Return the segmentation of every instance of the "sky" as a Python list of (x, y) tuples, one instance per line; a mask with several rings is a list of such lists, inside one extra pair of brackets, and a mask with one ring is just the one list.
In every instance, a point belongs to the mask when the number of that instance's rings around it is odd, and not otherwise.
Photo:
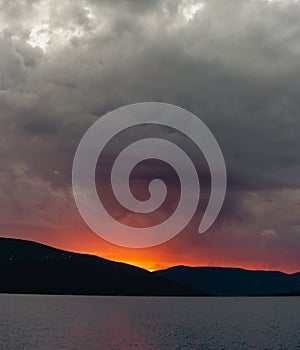
[[(0, 0), (0, 236), (27, 239), (74, 251), (95, 254), (109, 259), (127, 262), (153, 270), (174, 265), (208, 266), (234, 266), (255, 269), (269, 269), (290, 272), (300, 271), (300, 97), (300, 3), (295, 0), (202, 0), (96, 0)], [(209, 195), (210, 177), (204, 160), (192, 143), (179, 134), (166, 129), (129, 130), (118, 140), (112, 140), (97, 168), (97, 185), (105, 188), (104, 201), (109, 211), (122, 222), (135, 227), (143, 227), (164, 220), (174, 209), (180, 193), (178, 178), (172, 169), (159, 161), (142, 164), (133, 175), (132, 190), (137, 197), (146, 198), (148, 180), (159, 174), (168, 184), (168, 199), (162, 208), (151, 215), (137, 215), (125, 210), (113, 198), (108, 179), (109, 170), (115, 156), (125, 146), (149, 132), (166, 138), (182, 146), (196, 165), (204, 193), (192, 221), (178, 236), (159, 246), (142, 249), (122, 248), (105, 241), (88, 228), (75, 206), (71, 180), (73, 158), (81, 138), (91, 125), (108, 112), (125, 105), (147, 101), (165, 102), (184, 108), (201, 118), (215, 135), (223, 152), (228, 172), (228, 187), (224, 206), (215, 224), (203, 236), (196, 233)]]

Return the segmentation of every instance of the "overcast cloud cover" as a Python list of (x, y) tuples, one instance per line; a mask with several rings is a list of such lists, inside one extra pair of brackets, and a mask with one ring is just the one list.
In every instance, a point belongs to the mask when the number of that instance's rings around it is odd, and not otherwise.
[[(268, 254), (268, 267), (298, 270), (300, 265), (300, 136), (300, 2), (289, 0), (273, 1), (255, 0), (170, 0), (86, 0), (43, 0), (0, 0), (0, 9), (0, 220), (1, 233), (12, 236), (32, 229), (52, 235), (66, 227), (76, 227), (82, 221), (76, 211), (71, 188), (71, 168), (76, 147), (86, 129), (100, 116), (113, 109), (133, 102), (158, 101), (174, 104), (189, 110), (201, 118), (214, 133), (223, 150), (229, 176), (228, 196), (224, 210), (215, 228), (207, 248), (214, 252), (227, 251), (233, 260), (264, 261), (262, 256)], [(203, 242), (189, 235), (180, 246), (182, 256), (193, 255), (195, 261)], [(173, 245), (169, 251), (170, 256), (179, 252), (179, 247)]]

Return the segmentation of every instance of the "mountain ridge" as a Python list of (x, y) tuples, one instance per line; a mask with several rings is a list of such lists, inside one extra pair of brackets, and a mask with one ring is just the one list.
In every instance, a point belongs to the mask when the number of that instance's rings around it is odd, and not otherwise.
[(215, 267), (190, 267), (179, 265), (163, 270), (156, 271), (155, 274), (170, 280), (195, 288), (202, 288), (213, 295), (236, 296), (272, 295), (289, 294), (298, 294), (300, 290), (300, 272), (289, 274), (279, 271), (255, 270), (249, 270), (241, 268)]
[(92, 255), (75, 253), (54, 248), (36, 242), (6, 238), (0, 238), (0, 292), (5, 293), (57, 294), (104, 295), (156, 295), (177, 296), (181, 295), (194, 296), (207, 295), (207, 293), (187, 287), (152, 274), (148, 271), (132, 265), (112, 261)]
[(176, 296), (243, 296), (266, 295), (300, 295), (300, 272), (289, 274), (281, 271), (249, 270), (243, 268), (227, 267), (191, 267), (180, 265), (161, 270), (151, 272), (133, 265), (112, 261), (93, 255), (76, 253), (55, 248), (33, 241), (0, 237), (0, 293), (64, 294), (105, 295), (153, 295)]
[(285, 275), (300, 275), (300, 271), (290, 273), (279, 270), (275, 270), (257, 269), (249, 269), (241, 267), (227, 266), (193, 266), (185, 265), (179, 264), (181, 265), (176, 265), (153, 271), (154, 272), (166, 271), (175, 268), (184, 268), (201, 269), (205, 268), (210, 269), (225, 269), (229, 270), (229, 269), (246, 271), (263, 272), (277, 272), (281, 273)]

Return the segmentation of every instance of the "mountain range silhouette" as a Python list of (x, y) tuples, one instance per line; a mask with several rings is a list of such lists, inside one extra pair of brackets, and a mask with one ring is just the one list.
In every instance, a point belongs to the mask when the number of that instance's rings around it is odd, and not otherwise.
[(0, 293), (54, 294), (95, 295), (185, 296), (243, 296), (266, 295), (300, 295), (300, 273), (290, 274), (274, 271), (253, 271), (237, 268), (195, 267), (177, 266), (164, 270), (150, 272), (138, 267), (123, 263), (115, 262), (91, 255), (74, 253), (54, 248), (34, 242), (7, 238), (0, 238)]

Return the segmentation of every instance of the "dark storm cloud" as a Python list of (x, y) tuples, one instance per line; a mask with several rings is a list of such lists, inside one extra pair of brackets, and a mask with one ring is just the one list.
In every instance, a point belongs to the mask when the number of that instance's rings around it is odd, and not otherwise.
[[(300, 124), (300, 46), (300, 3), (293, 1), (238, 0), (180, 1), (139, 1), (129, 0), (107, 1), (1, 1), (0, 80), (1, 159), (6, 159), (1, 171), (2, 188), (12, 188), (9, 197), (2, 189), (0, 203), (8, 220), (14, 220), (15, 214), (29, 221), (40, 215), (42, 222), (48, 222), (50, 215), (41, 210), (36, 214), (36, 208), (48, 207), (48, 211), (56, 213), (51, 220), (61, 223), (58, 212), (67, 212), (69, 206), (73, 206), (70, 178), (72, 161), (77, 144), (85, 131), (98, 117), (108, 111), (126, 104), (145, 101), (160, 101), (175, 104), (196, 114), (211, 128), (223, 150), (229, 174), (229, 192), (222, 218), (245, 222), (257, 232), (272, 232), (263, 230), (282, 230), (281, 220), (294, 222), (297, 214), (293, 209), (300, 196), (299, 160), (300, 140), (299, 136)], [(181, 139), (175, 133), (172, 139)], [(292, 212), (286, 212), (288, 206)]]

